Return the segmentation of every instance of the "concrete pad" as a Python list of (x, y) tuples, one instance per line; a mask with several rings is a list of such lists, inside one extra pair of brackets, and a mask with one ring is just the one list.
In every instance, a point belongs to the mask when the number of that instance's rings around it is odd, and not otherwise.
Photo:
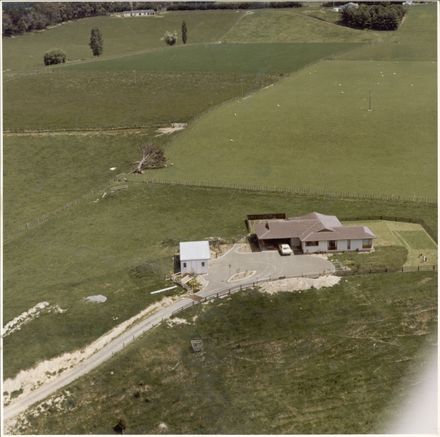
[[(208, 296), (212, 294), (217, 290), (224, 289), (235, 285), (250, 284), (259, 280), (267, 278), (277, 279), (281, 277), (296, 277), (327, 274), (335, 272), (335, 266), (329, 261), (320, 256), (310, 255), (299, 255), (281, 256), (277, 250), (269, 251), (244, 253), (239, 251), (238, 245), (219, 258), (210, 260), (208, 265), (209, 273), (203, 276), (204, 280), (207, 281), (207, 285), (197, 294), (201, 296)], [(251, 277), (246, 277), (246, 272), (255, 272)], [(231, 284), (231, 280), (240, 277), (242, 272), (243, 280), (234, 280)]]

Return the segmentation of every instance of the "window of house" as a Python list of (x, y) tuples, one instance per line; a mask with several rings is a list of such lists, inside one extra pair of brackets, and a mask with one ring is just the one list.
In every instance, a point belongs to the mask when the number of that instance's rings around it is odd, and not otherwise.
[(335, 240), (332, 240), (328, 241), (328, 250), (335, 250), (337, 249), (336, 245), (336, 241)]
[(185, 268), (187, 267), (187, 263), (185, 261), (183, 264), (184, 269)]
[(362, 248), (365, 249), (370, 249), (372, 246), (372, 239), (365, 239), (363, 240), (362, 241)]
[(205, 267), (205, 262), (201, 262), (202, 267)]
[(351, 248), (351, 240), (347, 240), (347, 249), (350, 250)]
[(304, 244), (307, 246), (318, 246), (319, 244), (319, 242), (317, 241), (308, 241)]

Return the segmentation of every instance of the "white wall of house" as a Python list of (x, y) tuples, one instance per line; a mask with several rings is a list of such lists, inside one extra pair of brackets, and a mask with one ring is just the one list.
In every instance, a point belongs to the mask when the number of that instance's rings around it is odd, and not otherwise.
[(327, 249), (328, 246), (327, 241), (319, 241), (317, 246), (306, 246), (304, 241), (303, 243), (302, 241), (302, 247), (303, 253), (310, 253), (325, 252), (329, 251)]
[(202, 260), (191, 260), (181, 261), (180, 263), (181, 269), (181, 273), (196, 274), (201, 274), (208, 273), (208, 262), (207, 258)]
[(302, 243), (302, 247), (303, 253), (331, 252), (342, 251), (355, 251), (370, 250), (368, 249), (363, 249), (363, 240), (356, 239), (358, 240), (350, 240), (350, 248), (348, 248), (348, 240), (336, 240), (336, 251), (328, 250), (328, 241), (319, 241), (317, 246), (306, 246), (304, 241)]

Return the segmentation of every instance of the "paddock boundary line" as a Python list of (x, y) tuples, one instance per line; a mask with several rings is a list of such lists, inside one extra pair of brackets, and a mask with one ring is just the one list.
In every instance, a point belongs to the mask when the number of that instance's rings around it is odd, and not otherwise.
[[(129, 180), (133, 183), (140, 183), (166, 185), (178, 186), (179, 185), (197, 188), (224, 189), (253, 192), (280, 193), (307, 196), (311, 197), (316, 196), (341, 199), (337, 193), (331, 195), (308, 192), (302, 189), (295, 190), (287, 188), (283, 188), (260, 186), (233, 185), (229, 186), (209, 185), (202, 183), (198, 185), (193, 183), (183, 183), (160, 180), (143, 180), (141, 181)], [(107, 193), (108, 187), (107, 188), (95, 189), (90, 191), (79, 198), (70, 201), (50, 212), (44, 214), (31, 221), (26, 223), (18, 228), (14, 233), (3, 240), (3, 244), (6, 245), (17, 238), (24, 233), (44, 223), (68, 209), (76, 206), (85, 201), (89, 201), (97, 196), (102, 197), (103, 193)], [(434, 241), (438, 243), (437, 232), (433, 229), (422, 219), (397, 216), (379, 215), (363, 216), (340, 217), (340, 221), (383, 220), (414, 223), (420, 224)], [(352, 197), (347, 198), (375, 200), (383, 200), (406, 201), (403, 199), (383, 199), (371, 197), (364, 195), (359, 196), (352, 193)], [(437, 202), (425, 202), (429, 205), (435, 206)]]
[(21, 226), (14, 232), (8, 235), (9, 236), (2, 241), (5, 246), (22, 235), (28, 231), (33, 229), (45, 223), (54, 217), (69, 209), (74, 207), (84, 202), (89, 201), (97, 196), (102, 197), (104, 192), (105, 194), (106, 192), (105, 188), (100, 190), (92, 190), (80, 197), (71, 201), (67, 202), (63, 205), (28, 222)]
[(201, 188), (208, 188), (229, 189), (243, 191), (258, 192), (281, 193), (312, 196), (328, 198), (368, 200), (393, 201), (399, 201), (417, 203), (425, 203), (431, 205), (437, 205), (437, 199), (429, 196), (404, 196), (392, 194), (358, 193), (348, 192), (340, 192), (328, 191), (324, 189), (313, 189), (305, 187), (280, 187), (264, 185), (235, 184), (215, 183), (203, 182), (199, 181), (195, 182), (176, 180), (175, 181), (158, 178), (156, 179), (144, 179), (140, 182), (165, 185), (177, 185)]

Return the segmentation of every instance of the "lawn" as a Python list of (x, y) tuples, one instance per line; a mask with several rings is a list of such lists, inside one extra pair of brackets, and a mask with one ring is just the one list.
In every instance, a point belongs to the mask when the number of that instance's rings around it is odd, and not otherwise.
[[(399, 246), (405, 248), (407, 255), (404, 261), (404, 266), (416, 266), (437, 265), (437, 248), (436, 244), (422, 226), (416, 223), (399, 222), (380, 220), (378, 221), (364, 221), (344, 222), (344, 224), (353, 225), (364, 225), (369, 227), (377, 237), (374, 243), (375, 247), (385, 248), (390, 247), (395, 251), (395, 246)], [(423, 259), (419, 257), (421, 253), (428, 258), (428, 262), (423, 262)], [(354, 258), (361, 258), (365, 255), (354, 255)]]
[(357, 253), (353, 252), (347, 253), (335, 254), (331, 257), (331, 261), (336, 261), (349, 268), (353, 272), (367, 273), (370, 271), (383, 271), (387, 269), (390, 271), (396, 271), (400, 270), (407, 260), (408, 252), (406, 248), (401, 245), (399, 246), (379, 246), (375, 245), (374, 251), (367, 253)]
[[(140, 291), (164, 287), (164, 277), (172, 268), (171, 258), (177, 249), (179, 241), (205, 239), (211, 236), (219, 236), (230, 240), (242, 238), (246, 233), (244, 222), (246, 214), (273, 211), (285, 211), (290, 215), (299, 215), (314, 211), (348, 217), (363, 214), (386, 214), (422, 218), (436, 230), (436, 207), (415, 203), (328, 199), (282, 194), (242, 192), (234, 190), (195, 188), (149, 184), (129, 184), (129, 189), (96, 202), (86, 201), (54, 217), (45, 223), (16, 238), (4, 247), (4, 317), (5, 323), (42, 301), (67, 309), (67, 313), (42, 317), (25, 326), (22, 330), (5, 338), (4, 375), (8, 377), (40, 360), (83, 346), (115, 325), (144, 308), (146, 304), (146, 294)], [(84, 309), (83, 296), (100, 293), (106, 295), (112, 304)], [(133, 269), (145, 263), (152, 268), (150, 273), (133, 285)], [(35, 342), (36, 338), (47, 338), (48, 326), (54, 337), (48, 342)], [(91, 315), (95, 308), (99, 308), (99, 324)], [(119, 316), (118, 321), (112, 320), (116, 312)]]
[[(189, 324), (170, 327), (163, 325), (147, 334), (109, 362), (69, 386), (62, 409), (31, 418), (28, 426), (19, 430), (23, 433), (48, 434), (109, 434), (120, 418), (126, 420), (128, 434), (156, 434), (164, 431), (158, 425), (165, 424), (167, 434), (338, 434), (385, 433), (386, 420), (395, 412), (398, 403), (413, 385), (427, 361), (426, 354), (436, 349), (437, 275), (430, 273), (407, 273), (349, 277), (332, 288), (268, 296), (252, 290), (240, 293), (226, 300), (198, 306), (178, 316), (187, 319)], [(203, 339), (204, 354), (196, 354), (191, 351), (190, 340), (195, 337)]]
[(90, 63), (62, 66), (61, 69), (73, 71), (116, 72), (129, 71), (158, 73), (162, 72), (197, 73), (201, 72), (249, 74), (288, 73), (299, 69), (322, 58), (332, 57), (340, 53), (360, 46), (360, 44), (346, 43), (291, 43), (265, 43), (261, 44), (209, 44), (174, 47), (147, 53)]
[[(223, 104), (199, 117), (188, 129), (174, 137), (166, 148), (166, 153), (175, 166), (152, 174), (145, 174), (144, 178), (159, 178), (164, 180), (227, 185), (240, 184), (308, 189), (312, 192), (330, 192), (373, 193), (377, 195), (399, 195), (405, 197), (436, 197), (436, 74), (435, 64), (403, 62), (398, 63), (382, 62), (324, 61), (307, 67), (270, 87), (245, 98)], [(371, 91), (371, 111), (369, 111), (369, 95)]]
[[(239, 18), (243, 14), (233, 11), (194, 11), (190, 12), (171, 12), (155, 17), (136, 17), (130, 18), (108, 17), (92, 17), (65, 23), (52, 29), (39, 32), (35, 32), (14, 38), (3, 38), (3, 66), (8, 74), (12, 73), (43, 69), (43, 56), (46, 51), (51, 49), (55, 46), (62, 49), (67, 53), (68, 61), (87, 60), (92, 60), (93, 56), (88, 45), (91, 29), (96, 26), (101, 30), (104, 40), (104, 52), (103, 57), (112, 57), (164, 47), (165, 43), (161, 39), (166, 31), (180, 31), (182, 20), (186, 21), (188, 29), (188, 43), (204, 43), (219, 40)], [(176, 43), (181, 44), (180, 40)]]

